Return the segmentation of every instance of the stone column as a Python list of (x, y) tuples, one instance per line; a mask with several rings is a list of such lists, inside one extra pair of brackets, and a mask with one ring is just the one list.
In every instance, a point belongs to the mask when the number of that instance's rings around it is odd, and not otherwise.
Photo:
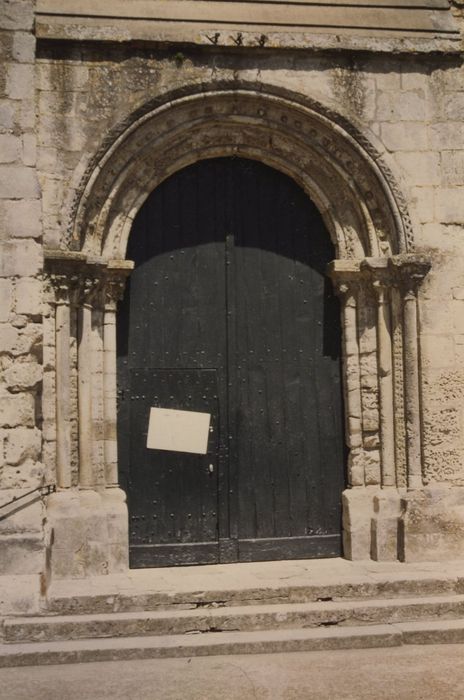
[(394, 410), (392, 364), (391, 312), (390, 297), (390, 291), (388, 287), (383, 281), (375, 280), (374, 287), (377, 297), (377, 347), (378, 367), (380, 431), (381, 469), (382, 486), (396, 486), (395, 454), (394, 427)]
[(344, 347), (343, 359), (344, 367), (346, 406), (346, 443), (350, 450), (348, 469), (349, 473), (349, 482), (351, 486), (364, 486), (364, 467), (361, 454), (362, 450), (362, 414), (358, 341), (357, 328), (357, 285), (352, 281), (340, 283), (338, 290), (342, 306), (342, 320)]
[(71, 322), (69, 279), (67, 275), (61, 275), (53, 274), (51, 279), (55, 292), (55, 368), (56, 372), (55, 387), (56, 415), (56, 484), (58, 489), (66, 489), (71, 487), (71, 471), (70, 467), (71, 459), (70, 414), (70, 325)]
[(92, 489), (95, 484), (92, 461), (92, 438), (93, 434), (92, 417), (92, 347), (91, 343), (92, 317), (92, 303), (98, 282), (97, 278), (86, 276), (82, 279), (80, 293), (81, 297), (78, 312), (78, 407), (79, 429), (78, 435), (79, 455), (79, 486), (83, 489)]
[(126, 502), (126, 494), (119, 488), (117, 456), (117, 418), (116, 323), (117, 303), (123, 295), (127, 275), (133, 267), (132, 261), (108, 261), (105, 282), (105, 299), (103, 329), (104, 367), (104, 448), (106, 487), (103, 494), (103, 505), (106, 515), (108, 534), (108, 569), (110, 573), (125, 572), (128, 567), (128, 516)]
[(343, 493), (343, 540), (344, 556), (348, 559), (368, 559), (370, 555), (370, 530), (372, 510), (372, 497), (365, 487), (364, 456), (362, 437), (362, 411), (358, 325), (358, 297), (363, 279), (361, 274), (359, 261), (349, 260), (336, 260), (330, 264), (328, 270), (341, 301), (343, 358), (343, 374), (345, 401), (345, 439), (350, 451), (348, 458), (348, 487)]
[(55, 298), (55, 326), (54, 330), (56, 378), (55, 383), (56, 423), (56, 474), (57, 492), (47, 498), (47, 526), (52, 534), (48, 559), (47, 578), (65, 578), (83, 575), (84, 567), (77, 553), (83, 551), (82, 517), (78, 493), (72, 486), (71, 471), (71, 423), (72, 411), (70, 344), (72, 320), (84, 257), (81, 253), (56, 250), (45, 250), (45, 261), (54, 290)]
[(126, 277), (131, 268), (130, 266), (114, 268), (110, 263), (107, 270), (107, 275), (105, 283), (105, 298), (103, 332), (104, 364), (104, 447), (106, 487), (118, 487), (117, 440), (117, 404), (116, 399), (117, 391), (116, 352), (116, 316), (117, 304), (124, 292)]
[(362, 411), (358, 333), (358, 296), (360, 276), (359, 271), (359, 265), (356, 261), (336, 260), (329, 265), (328, 272), (335, 286), (336, 291), (341, 301), (342, 322), (343, 366), (343, 378), (345, 394), (345, 440), (350, 451), (348, 461), (348, 481), (350, 486), (363, 486), (365, 482), (364, 475), (364, 466), (362, 456)]
[(407, 472), (407, 485), (410, 490), (420, 489), (423, 485), (422, 472), (422, 439), (420, 386), (419, 369), (420, 365), (418, 335), (417, 289), (430, 268), (430, 262), (418, 256), (405, 256), (395, 256), (391, 263), (398, 269), (403, 306), (403, 338), (406, 440)]

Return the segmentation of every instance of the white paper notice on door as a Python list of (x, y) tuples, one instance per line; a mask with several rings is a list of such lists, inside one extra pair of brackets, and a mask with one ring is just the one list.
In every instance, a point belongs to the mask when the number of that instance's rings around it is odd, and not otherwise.
[(208, 441), (211, 414), (207, 413), (152, 407), (150, 411), (146, 448), (200, 454), (206, 454)]

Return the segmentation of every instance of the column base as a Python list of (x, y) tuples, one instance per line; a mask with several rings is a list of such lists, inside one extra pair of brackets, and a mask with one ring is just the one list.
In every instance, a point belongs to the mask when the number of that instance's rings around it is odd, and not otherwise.
[(401, 496), (397, 489), (393, 487), (382, 489), (376, 485), (371, 487), (357, 487), (345, 490), (342, 496), (343, 500), (343, 533), (344, 555), (346, 559), (355, 560), (394, 561), (398, 559), (398, 525), (401, 512)]
[(48, 522), (50, 529), (50, 572), (51, 578), (84, 578), (108, 573), (108, 529), (106, 519), (106, 513), (102, 506), (102, 498), (98, 493), (92, 490), (71, 490), (54, 493), (49, 499), (47, 510)]
[(106, 488), (102, 493), (91, 490), (72, 490), (60, 491), (51, 495), (48, 500), (47, 515), (50, 545), (49, 556), (48, 579), (79, 578), (126, 572), (129, 567), (128, 554), (129, 550), (128, 537), (128, 514), (126, 502), (126, 494), (118, 487)]
[(399, 536), (400, 554), (401, 560), (407, 562), (434, 561), (442, 561), (464, 558), (464, 487), (450, 487), (435, 485), (416, 491), (410, 491), (401, 499), (403, 514), (400, 520)]
[(102, 494), (103, 507), (106, 513), (108, 536), (108, 573), (123, 573), (127, 571), (129, 567), (128, 511), (126, 501), (126, 495), (123, 490), (116, 486), (107, 488)]
[(377, 490), (373, 491), (372, 488), (358, 487), (345, 490), (342, 495), (343, 519), (343, 549), (345, 558), (351, 560), (366, 560), (371, 558), (371, 532), (370, 528), (373, 515), (373, 498)]
[(398, 560), (399, 551), (398, 548), (398, 537), (399, 521), (401, 513), (401, 496), (395, 487), (383, 488), (374, 498), (374, 516), (371, 521), (371, 558), (376, 561), (394, 561)]

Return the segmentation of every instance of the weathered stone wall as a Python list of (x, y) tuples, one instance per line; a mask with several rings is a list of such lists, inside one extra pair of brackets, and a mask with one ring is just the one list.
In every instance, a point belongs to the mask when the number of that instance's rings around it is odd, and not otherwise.
[[(420, 321), (424, 407), (424, 474), (426, 483), (464, 484), (464, 313), (464, 271), (462, 266), (464, 213), (464, 128), (461, 117), (464, 104), (464, 70), (459, 59), (450, 57), (365, 55), (242, 54), (187, 50), (172, 52), (111, 47), (89, 48), (82, 46), (55, 48), (40, 47), (37, 74), (39, 126), (38, 162), (44, 200), (44, 240), (49, 247), (62, 246), (67, 224), (66, 213), (73, 191), (91, 159), (109, 133), (125, 121), (130, 114), (157, 97), (201, 84), (212, 85), (224, 82), (257, 86), (268, 85), (306, 95), (341, 113), (358, 126), (386, 157), (407, 199), (413, 219), (416, 249), (430, 255), (433, 265), (420, 293)], [(368, 483), (378, 483), (378, 414), (374, 324), (366, 320), (360, 340), (364, 411), (364, 442), (372, 457), (367, 471)]]
[(2, 508), (0, 520), (0, 568), (3, 573), (21, 577), (9, 589), (3, 588), (0, 597), (0, 609), (7, 608), (14, 599), (15, 609), (34, 610), (38, 588), (34, 578), (44, 570), (43, 503), (37, 491), (24, 499), (25, 494), (44, 483), (44, 471), (42, 463), (41, 404), (42, 356), (42, 238), (40, 188), (36, 171), (35, 72), (34, 2), (27, 0), (2, 1), (0, 9), (0, 148), (0, 506), (19, 498), (18, 502)]
[[(49, 522), (62, 507), (63, 525), (55, 528), (55, 550), (63, 555), (56, 568), (60, 576), (104, 573), (126, 566), (127, 548), (123, 503), (116, 489), (109, 500), (107, 450), (114, 442), (114, 423), (108, 435), (104, 401), (112, 405), (113, 398), (104, 383), (105, 351), (103, 328), (111, 325), (103, 299), (94, 302), (88, 343), (91, 350), (92, 441), (90, 447), (94, 482), (83, 484), (79, 463), (86, 448), (78, 425), (79, 361), (78, 307), (83, 280), (67, 290), (60, 318), (68, 318), (64, 334), (57, 315), (57, 289), (43, 284), (43, 246), (51, 250), (79, 245), (70, 239), (75, 194), (104, 143), (112, 143), (134, 113), (174, 95), (222, 86), (278, 92), (317, 102), (351, 122), (388, 165), (408, 205), (413, 223), (415, 252), (424, 253), (433, 265), (419, 291), (419, 314), (424, 484), (430, 489), (414, 500), (407, 496), (406, 429), (402, 404), (404, 357), (400, 290), (392, 290), (393, 383), (397, 410), (394, 416), (396, 483), (401, 492), (381, 492), (382, 468), (377, 292), (367, 284), (357, 300), (357, 328), (351, 328), (352, 344), (359, 346), (359, 398), (361, 409), (357, 427), (363, 462), (352, 466), (351, 506), (345, 511), (345, 529), (358, 532), (355, 548), (346, 556), (384, 558), (406, 557), (427, 558), (427, 542), (435, 553), (442, 548), (441, 533), (452, 541), (445, 554), (460, 556), (463, 550), (464, 517), (464, 425), (464, 121), (464, 67), (457, 55), (350, 52), (318, 52), (205, 48), (145, 48), (127, 44), (36, 41), (33, 34), (34, 0), (0, 0), (0, 57), (6, 68), (1, 79), (0, 121), (0, 505), (44, 483), (55, 483), (57, 475), (57, 340), (60, 333), (68, 350), (69, 376), (64, 421), (70, 447), (63, 487), (71, 499), (62, 505), (49, 501)], [(5, 574), (33, 574), (45, 572), (46, 513), (40, 495), (10, 507), (11, 516), (0, 521), (0, 564)], [(398, 519), (404, 532), (396, 542)], [(101, 520), (84, 515), (92, 510)]]

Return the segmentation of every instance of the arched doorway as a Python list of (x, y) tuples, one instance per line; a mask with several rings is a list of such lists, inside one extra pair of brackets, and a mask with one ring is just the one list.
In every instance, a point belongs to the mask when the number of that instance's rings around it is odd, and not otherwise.
[[(85, 170), (77, 172), (65, 212), (69, 224), (61, 247), (46, 250), (46, 294), (52, 310), (47, 322), (45, 345), (54, 350), (56, 370), (43, 398), (56, 408), (56, 440), (48, 446), (59, 491), (47, 506), (48, 519), (56, 535), (51, 557), (53, 576), (88, 575), (126, 571), (128, 562), (128, 531), (125, 474), (118, 476), (131, 435), (126, 424), (116, 435), (116, 307), (134, 265), (127, 247), (135, 218), (149, 195), (176, 173), (200, 160), (239, 156), (255, 160), (284, 173), (299, 185), (321, 213), (335, 250), (328, 270), (341, 306), (346, 449), (346, 488), (342, 495), (343, 555), (350, 559), (393, 559), (405, 556), (404, 489), (422, 490), (420, 362), (417, 294), (431, 261), (414, 251), (413, 228), (401, 190), (389, 166), (389, 155), (375, 147), (369, 137), (340, 115), (307, 98), (260, 85), (259, 92), (247, 85), (238, 91), (235, 86), (212, 89), (197, 85), (189, 94), (173, 94), (135, 114), (117, 128)], [(214, 549), (222, 562), (237, 557), (237, 540), (221, 527), (224, 508), (220, 512)], [(70, 510), (81, 542), (75, 549), (87, 554), (70, 562), (69, 552), (56, 546), (60, 535), (70, 532)], [(230, 507), (238, 510), (238, 493), (228, 493)], [(264, 556), (267, 537), (258, 538), (258, 551)], [(130, 396), (120, 384), (122, 407)], [(264, 249), (267, 256), (282, 253)], [(117, 439), (124, 453), (118, 457)]]
[[(135, 218), (126, 255), (136, 263), (118, 314), (119, 448), (120, 481), (128, 496), (131, 564), (135, 567), (203, 563), (338, 556), (341, 552), (341, 493), (344, 486), (344, 448), (340, 368), (340, 336), (339, 307), (325, 270), (335, 254), (318, 209), (291, 178), (257, 161), (228, 157), (200, 161), (168, 177), (148, 198)], [(147, 434), (151, 407), (211, 414), (211, 423), (206, 455), (147, 448)]]

